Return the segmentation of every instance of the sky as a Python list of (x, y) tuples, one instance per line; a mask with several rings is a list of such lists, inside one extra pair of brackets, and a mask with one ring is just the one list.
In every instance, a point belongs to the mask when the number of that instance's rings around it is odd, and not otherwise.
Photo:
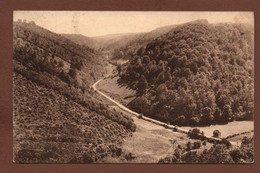
[(199, 19), (207, 19), (209, 23), (221, 23), (225, 22), (240, 23), (247, 23), (254, 24), (254, 16), (253, 12), (166, 12), (142, 12), (138, 11), (134, 12), (118, 11), (14, 11), (13, 16), (13, 20), (16, 21), (20, 19), (28, 21), (34, 21), (38, 25), (56, 33), (76, 34), (80, 34), (91, 37), (112, 34), (121, 33), (125, 33), (148, 32), (159, 27), (170, 25), (179, 24)]

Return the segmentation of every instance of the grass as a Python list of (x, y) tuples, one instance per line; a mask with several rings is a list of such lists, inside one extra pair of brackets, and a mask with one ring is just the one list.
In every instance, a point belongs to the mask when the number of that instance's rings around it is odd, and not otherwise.
[[(214, 125), (202, 127), (195, 127), (198, 128), (202, 131), (203, 131), (206, 136), (213, 136), (213, 132), (214, 130), (218, 130), (222, 133), (221, 134), (220, 138), (224, 138), (230, 135), (231, 135), (244, 132), (245, 131), (250, 131), (254, 129), (254, 122), (252, 121), (235, 121), (231, 122), (227, 123), (229, 124), (219, 125)], [(183, 129), (185, 129), (189, 130), (191, 127), (184, 126)], [(194, 126), (193, 128), (195, 128)]]
[[(178, 145), (182, 146), (182, 148), (186, 148), (186, 144), (189, 142), (193, 143), (199, 140), (189, 139), (187, 135), (182, 133), (172, 131), (163, 127), (136, 117), (128, 113), (123, 111), (123, 113), (133, 117), (135, 123), (137, 127), (136, 132), (133, 133), (133, 136), (126, 138), (122, 144), (122, 148), (123, 152), (121, 156), (117, 158), (113, 157), (107, 157), (100, 162), (111, 163), (156, 163), (162, 158), (164, 158), (173, 154)], [(97, 86), (98, 89), (106, 94), (115, 100), (125, 105), (129, 103), (135, 97), (130, 97), (135, 95), (134, 91), (124, 86), (119, 86), (117, 82), (118, 77), (113, 78), (109, 77), (101, 81)], [(227, 136), (234, 134), (252, 130), (253, 128), (253, 122), (249, 121), (242, 121), (238, 122), (234, 121), (224, 125), (213, 125), (206, 127), (197, 127), (202, 131), (204, 131), (204, 134), (208, 136), (213, 136), (213, 131), (217, 129), (221, 132), (221, 137), (224, 138)], [(202, 152), (206, 149), (209, 149), (214, 144), (207, 142), (206, 145), (201, 145), (201, 147), (196, 150), (198, 154)], [(128, 161), (123, 156), (131, 152), (136, 158)], [(121, 111), (118, 107), (103, 98), (108, 105), (114, 109)], [(233, 138), (230, 138), (233, 142), (241, 140), (245, 135), (238, 136)], [(196, 127), (181, 127), (188, 130)]]
[[(189, 139), (187, 135), (182, 133), (176, 132), (172, 132), (172, 130), (163, 127), (136, 117), (126, 112), (122, 113), (127, 114), (133, 118), (135, 123), (137, 127), (136, 132), (133, 133), (133, 136), (127, 137), (122, 144), (123, 153), (120, 158), (111, 157), (107, 157), (100, 162), (107, 163), (157, 163), (160, 159), (173, 154), (175, 149), (179, 145), (185, 148), (188, 141), (192, 143), (199, 140)], [(135, 159), (129, 160), (124, 159), (125, 154), (129, 154), (127, 153), (132, 153), (135, 157)], [(207, 142), (207, 145), (202, 147), (196, 151), (201, 152), (206, 148), (208, 149), (213, 145)], [(115, 109), (122, 110), (114, 106)]]
[(102, 92), (103, 92), (115, 100), (119, 102), (124, 105), (126, 105), (133, 100), (135, 95), (135, 91), (130, 89), (125, 86), (119, 86), (117, 82), (117, 81), (119, 78), (118, 76), (113, 78), (109, 77), (108, 78), (103, 80), (99, 83), (98, 82), (97, 89), (98, 89)]

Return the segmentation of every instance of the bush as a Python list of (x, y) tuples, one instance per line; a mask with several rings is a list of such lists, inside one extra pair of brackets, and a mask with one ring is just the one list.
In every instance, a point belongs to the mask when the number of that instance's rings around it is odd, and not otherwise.
[(120, 148), (118, 148), (116, 152), (116, 155), (119, 156), (122, 154), (122, 149)]
[(201, 146), (201, 142), (199, 141), (195, 142), (194, 141), (192, 149), (199, 149)]
[(186, 145), (187, 149), (186, 147), (186, 151), (190, 151), (192, 146), (191, 143), (192, 142), (188, 142)]
[(225, 147), (229, 147), (228, 148), (232, 146), (232, 145), (228, 140), (224, 139), (223, 138), (220, 142), (221, 144), (225, 144), (227, 146)]
[(249, 138), (245, 136), (242, 140), (241, 144), (244, 145), (250, 144), (250, 139)]
[(196, 128), (192, 129), (190, 129), (188, 133), (188, 136), (193, 139), (203, 139), (204, 137), (204, 132), (201, 132), (200, 129)]
[(71, 68), (69, 72), (67, 73), (73, 78), (75, 78), (77, 74), (76, 70), (72, 68)]
[(213, 133), (213, 137), (218, 138), (221, 136), (221, 132), (218, 130), (214, 130)]

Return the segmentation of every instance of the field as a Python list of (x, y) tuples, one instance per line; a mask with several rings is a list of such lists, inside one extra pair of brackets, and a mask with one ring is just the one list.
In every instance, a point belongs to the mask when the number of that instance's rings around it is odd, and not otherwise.
[[(123, 113), (133, 117), (134, 121), (137, 127), (136, 132), (133, 133), (133, 136), (126, 138), (122, 144), (122, 148), (123, 152), (121, 158), (117, 158), (109, 157), (105, 158), (102, 162), (106, 162), (119, 163), (123, 162), (132, 163), (154, 163), (161, 159), (171, 155), (178, 146), (179, 145), (185, 148), (188, 142), (194, 143), (197, 140), (190, 139), (187, 135), (173, 131), (146, 121), (142, 119), (139, 119), (130, 114), (123, 112)], [(213, 131), (218, 129), (221, 133), (221, 138), (224, 138), (228, 136), (241, 133), (246, 131), (250, 131), (254, 129), (254, 121), (235, 121), (227, 124), (206, 126), (202, 127), (197, 127), (207, 136), (213, 136)], [(134, 92), (127, 88), (123, 86), (118, 86), (117, 81), (117, 77), (112, 78), (107, 78), (101, 81), (97, 86), (98, 89), (108, 95), (115, 100), (126, 105), (130, 101), (124, 98), (134, 94)], [(231, 142), (239, 146), (243, 137), (253, 137), (253, 132), (244, 134), (227, 139)], [(209, 149), (213, 144), (207, 142), (206, 146), (202, 145), (200, 149), (197, 150), (198, 153), (202, 152), (205, 149)], [(123, 156), (132, 153), (135, 158), (127, 161)], [(120, 110), (118, 107), (110, 103), (110, 107)], [(188, 130), (195, 127), (190, 127), (186, 126), (181, 128)], [(105, 97), (103, 101), (106, 101)]]
[[(196, 127), (198, 128), (202, 131), (203, 131), (206, 136), (213, 136), (213, 131), (215, 130), (219, 130), (221, 133), (221, 138), (224, 138), (230, 135), (237, 134), (248, 131), (254, 130), (254, 122), (252, 121), (235, 121), (231, 122), (227, 123), (229, 124), (219, 125), (214, 125), (202, 127)], [(181, 128), (189, 130), (192, 127), (183, 127)], [(193, 128), (195, 128), (194, 126)]]
[[(133, 136), (125, 138), (122, 144), (122, 153), (121, 157), (117, 158), (113, 157), (107, 157), (100, 161), (106, 163), (156, 163), (162, 158), (173, 155), (175, 149), (180, 145), (183, 148), (185, 148), (188, 142), (194, 143), (199, 140), (190, 139), (186, 134), (177, 132), (173, 132), (172, 130), (166, 128), (144, 120), (136, 117), (129, 113), (125, 112), (103, 97), (99, 97), (101, 99), (114, 109), (123, 113), (131, 117), (136, 125), (136, 132), (133, 133)], [(123, 102), (125, 104), (129, 102), (129, 100), (124, 98), (135, 93), (133, 91), (123, 86), (118, 86), (117, 81), (117, 77), (113, 78), (108, 78), (100, 82), (97, 86), (98, 89), (108, 95), (115, 100), (121, 103)], [(196, 151), (201, 152), (205, 149), (209, 149), (213, 144), (207, 142), (206, 145), (202, 145), (200, 149)], [(125, 155), (129, 155), (127, 154), (131, 153), (134, 159), (125, 159)]]
[[(189, 142), (193, 143), (197, 141), (193, 139), (189, 139), (188, 136), (182, 133), (174, 132), (173, 131), (144, 120), (143, 119), (139, 119), (130, 114), (123, 112), (133, 118), (135, 123), (137, 127), (136, 132), (133, 133), (133, 136), (125, 138), (122, 144), (122, 149), (123, 153), (121, 157), (117, 158), (111, 157), (107, 157), (101, 162), (118, 163), (156, 163), (162, 158), (164, 158), (173, 154), (178, 145), (185, 148), (187, 143)], [(198, 151), (199, 152), (203, 151), (204, 149), (208, 149), (214, 144), (208, 143), (204, 146), (203, 144)], [(130, 153), (132, 153), (133, 159), (125, 160), (124, 156)], [(116, 110), (120, 108), (114, 107)]]
[(112, 98), (113, 99), (119, 102), (124, 105), (126, 105), (133, 100), (135, 95), (135, 91), (134, 91), (130, 89), (125, 86), (122, 86), (118, 85), (117, 80), (120, 78), (117, 76), (115, 77), (109, 77), (103, 80), (99, 83), (97, 84), (97, 88), (102, 92), (106, 94)]

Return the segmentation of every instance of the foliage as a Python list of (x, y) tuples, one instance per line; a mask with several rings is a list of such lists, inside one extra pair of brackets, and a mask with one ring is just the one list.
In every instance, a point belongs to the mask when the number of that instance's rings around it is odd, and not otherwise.
[[(95, 98), (95, 94), (88, 85), (97, 77), (101, 76), (103, 70), (103, 64), (101, 60), (86, 47), (80, 46), (56, 34), (42, 28), (32, 23), (14, 23), (14, 48), (13, 57), (14, 107), (14, 114), (13, 118), (14, 130), (14, 161), (17, 163), (90, 163), (95, 162), (109, 155), (121, 155), (121, 151), (119, 147), (123, 139), (131, 134), (131, 131), (135, 131), (136, 127), (132, 119), (125, 115), (113, 110), (102, 103)], [(85, 83), (80, 83), (83, 77)]]
[[(206, 149), (202, 152), (198, 152), (194, 149), (199, 149), (201, 145), (200, 142), (194, 142), (193, 146), (193, 150), (190, 150), (191, 142), (187, 143), (187, 149), (185, 150), (179, 148), (175, 149), (175, 151), (173, 155), (159, 160), (159, 163), (252, 163), (254, 159), (253, 156), (254, 151), (253, 150), (253, 138), (248, 139), (248, 138), (242, 140), (241, 145), (240, 147), (234, 147), (236, 148), (229, 147), (224, 144), (217, 144), (213, 145), (210, 149)], [(245, 143), (242, 142), (246, 140), (247, 142)]]
[(214, 130), (213, 133), (213, 137), (219, 138), (221, 136), (221, 132), (218, 130)]
[[(179, 125), (208, 125), (218, 123), (225, 123), (235, 120), (252, 120), (253, 116), (253, 99), (254, 85), (253, 62), (254, 58), (253, 41), (253, 29), (248, 26), (235, 24), (209, 24), (205, 21), (198, 21), (177, 26), (169, 32), (155, 39), (137, 51), (137, 53), (130, 57), (129, 63), (120, 67), (120, 80), (133, 89), (138, 91), (137, 98), (129, 103), (129, 107), (137, 111), (141, 111), (145, 115), (166, 122)], [(140, 108), (139, 97), (147, 103), (146, 109)]]

